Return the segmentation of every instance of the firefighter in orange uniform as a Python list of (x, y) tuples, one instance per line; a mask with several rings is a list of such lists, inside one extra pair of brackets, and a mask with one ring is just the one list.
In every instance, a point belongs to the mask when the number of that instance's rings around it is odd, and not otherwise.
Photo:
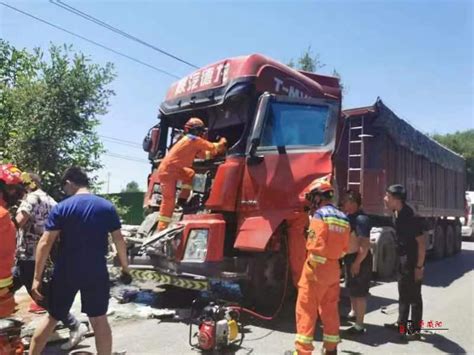
[(312, 344), (317, 318), (320, 314), (323, 325), (323, 354), (337, 354), (337, 345), (340, 341), (339, 334), (339, 328), (340, 324), (338, 307), (340, 291), (340, 269), (339, 260), (347, 251), (349, 240), (350, 228), (347, 216), (331, 204), (334, 193), (334, 189), (330, 182), (330, 176), (314, 180), (307, 188), (306, 197), (316, 211), (311, 219), (306, 243), (308, 254), (298, 285), (298, 295), (296, 307), (296, 323), (297, 331), (295, 343), (297, 351), (289, 351), (284, 354), (311, 354), (314, 349)]
[(7, 208), (15, 204), (22, 196), (22, 186), (21, 171), (11, 164), (0, 165), (0, 318), (4, 318), (13, 314), (16, 306), (13, 295), (10, 289), (13, 283), (12, 271), (16, 250), (16, 231), (9, 212)]
[(192, 183), (195, 173), (192, 167), (193, 160), (197, 157), (209, 159), (225, 152), (227, 143), (226, 138), (221, 138), (218, 143), (212, 143), (203, 138), (206, 128), (202, 120), (198, 118), (191, 118), (186, 123), (184, 129), (185, 134), (170, 150), (161, 163), (157, 172), (160, 182), (162, 198), (158, 220), (158, 231), (165, 229), (170, 224), (175, 206), (176, 185), (177, 181), (181, 181), (181, 192), (177, 202), (182, 203), (188, 199), (192, 187)]

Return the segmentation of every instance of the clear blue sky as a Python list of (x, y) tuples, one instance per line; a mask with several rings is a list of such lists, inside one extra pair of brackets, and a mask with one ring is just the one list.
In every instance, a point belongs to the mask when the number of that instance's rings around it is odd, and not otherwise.
[[(310, 45), (326, 65), (321, 71), (329, 74), (334, 67), (339, 71), (348, 90), (344, 103), (344, 108), (371, 105), (379, 95), (392, 110), (422, 131), (443, 133), (474, 128), (473, 101), (474, 96), (473, 81), (473, 2), (456, 0), (366, 1), (184, 1), (94, 1), (68, 2), (69, 4), (200, 66), (228, 57), (259, 52), (284, 62), (296, 57)], [(100, 134), (140, 143), (147, 130), (155, 123), (159, 105), (173, 79), (0, 6), (0, 36), (18, 47), (40, 47), (46, 49), (50, 43), (70, 43), (97, 63), (114, 62), (118, 76), (112, 85), (116, 92), (107, 115), (101, 118)], [(2, 0), (12, 5), (181, 76), (188, 74), (193, 69), (88, 22), (55, 6), (47, 1), (16, 1)], [(139, 149), (104, 142), (109, 152), (135, 157), (145, 162), (135, 162), (104, 156), (105, 169), (99, 173), (103, 181), (110, 172), (110, 192), (120, 191), (128, 181), (135, 180), (143, 187), (149, 169), (144, 152)]]

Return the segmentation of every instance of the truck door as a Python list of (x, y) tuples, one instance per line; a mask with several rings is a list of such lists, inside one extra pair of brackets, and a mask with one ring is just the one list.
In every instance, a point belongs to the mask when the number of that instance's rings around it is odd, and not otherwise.
[[(265, 241), (284, 219), (289, 214), (296, 210), (302, 210), (304, 201), (303, 190), (313, 179), (333, 172), (332, 155), (335, 148), (336, 129), (339, 115), (339, 100), (324, 99), (294, 98), (269, 94), (263, 94), (259, 102), (247, 149), (243, 183), (240, 196), (239, 217), (240, 227), (235, 246), (241, 249), (260, 250)], [(257, 233), (258, 237), (252, 231)]]

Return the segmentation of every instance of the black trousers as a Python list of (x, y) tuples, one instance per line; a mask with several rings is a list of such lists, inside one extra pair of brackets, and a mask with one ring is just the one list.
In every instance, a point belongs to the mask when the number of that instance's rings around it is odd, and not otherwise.
[[(20, 260), (16, 263), (13, 275), (14, 279), (13, 286), (13, 291), (15, 292), (23, 286), (25, 286), (29, 295), (32, 297), (31, 289), (33, 284), (35, 265), (35, 261), (27, 260)], [(60, 320), (65, 326), (71, 330), (75, 330), (79, 327), (80, 323), (70, 312), (65, 318)], [(43, 301), (39, 301), (36, 303), (47, 310), (48, 310), (49, 292), (46, 286), (42, 291), (45, 298)]]
[[(399, 304), (399, 311), (398, 324), (406, 328), (411, 326), (414, 331), (419, 331), (421, 327), (423, 308), (423, 304), (421, 292), (422, 281), (415, 281), (414, 273), (415, 271), (415, 264), (408, 262), (405, 257), (401, 257), (398, 278)], [(409, 322), (409, 315), (411, 309), (411, 322)]]

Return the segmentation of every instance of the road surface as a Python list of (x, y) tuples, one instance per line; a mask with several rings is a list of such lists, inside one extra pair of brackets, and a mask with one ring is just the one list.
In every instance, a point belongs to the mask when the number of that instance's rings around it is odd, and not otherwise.
[[(421, 341), (413, 341), (408, 343), (401, 343), (397, 334), (383, 327), (383, 323), (394, 322), (397, 316), (396, 304), (398, 295), (396, 282), (377, 283), (371, 288), (366, 321), (368, 333), (360, 337), (351, 339), (344, 338), (339, 347), (339, 353), (354, 354), (411, 353), (415, 354), (460, 353), (474, 353), (473, 309), (474, 269), (474, 242), (463, 242), (462, 252), (453, 257), (439, 261), (429, 261), (426, 266), (424, 286), (422, 290), (424, 302), (424, 321), (433, 323), (433, 331), (424, 333)], [(184, 322), (149, 320), (129, 320), (113, 321), (114, 351), (130, 354), (199, 354), (198, 350), (193, 350), (188, 344), (188, 326)], [(268, 322), (250, 320), (246, 327), (245, 341), (240, 349), (232, 349), (225, 354), (283, 354), (284, 350), (292, 349), (294, 336), (294, 307), (288, 305), (276, 321)], [(88, 338), (73, 353), (80, 354), (95, 353), (94, 338)], [(46, 354), (61, 354), (57, 346), (50, 346)], [(321, 329), (318, 329), (316, 337), (318, 351), (321, 344)], [(383, 306), (387, 307), (389, 315), (381, 312)], [(341, 305), (343, 310), (347, 310), (347, 300)], [(437, 330), (435, 326), (448, 330)]]

